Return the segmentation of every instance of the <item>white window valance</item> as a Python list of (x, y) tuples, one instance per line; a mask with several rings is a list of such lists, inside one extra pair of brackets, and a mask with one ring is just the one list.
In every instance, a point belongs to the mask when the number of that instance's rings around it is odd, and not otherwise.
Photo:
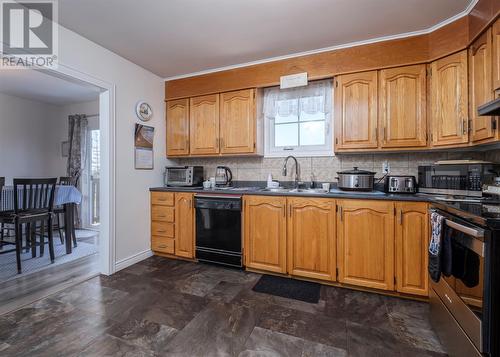
[(282, 117), (292, 116), (298, 116), (301, 111), (311, 115), (319, 113), (329, 114), (332, 109), (332, 100), (331, 96), (332, 84), (332, 79), (318, 81), (310, 82), (307, 86), (281, 90), (279, 87), (268, 88), (264, 90), (264, 103), (263, 107), (264, 115), (269, 118), (273, 118), (278, 115)]

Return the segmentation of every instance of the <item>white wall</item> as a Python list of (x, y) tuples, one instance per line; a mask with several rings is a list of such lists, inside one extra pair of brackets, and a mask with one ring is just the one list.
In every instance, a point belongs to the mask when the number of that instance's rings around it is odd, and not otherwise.
[[(116, 260), (122, 267), (127, 260), (131, 262), (135, 256), (140, 257), (150, 251), (150, 242), (149, 187), (161, 185), (163, 168), (167, 162), (165, 155), (164, 85), (163, 79), (102, 47), (60, 26), (59, 33), (59, 61), (62, 65), (115, 86), (115, 106), (116, 126), (115, 135), (116, 139), (114, 164), (116, 169), (115, 187), (116, 199), (115, 205), (116, 209)], [(154, 118), (148, 123), (156, 128), (155, 137), (155, 170), (134, 170), (134, 125), (138, 120), (135, 115), (135, 105), (140, 100), (145, 100), (151, 104), (154, 112)]]
[(61, 143), (58, 132), (60, 126), (59, 107), (52, 105), (0, 93), (0, 176), (5, 176), (8, 184), (12, 183), (12, 178), (17, 177), (29, 178), (36, 177), (57, 177), (65, 174), (65, 166), (61, 167), (62, 156), (61, 151)]

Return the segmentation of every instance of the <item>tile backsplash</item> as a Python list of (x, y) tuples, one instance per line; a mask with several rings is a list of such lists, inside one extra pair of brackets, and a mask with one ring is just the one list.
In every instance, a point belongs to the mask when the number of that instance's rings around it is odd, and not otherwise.
[[(402, 174), (417, 175), (418, 166), (432, 163), (438, 160), (455, 159), (475, 159), (488, 160), (500, 162), (500, 149), (483, 152), (478, 151), (462, 152), (434, 152), (400, 153), (352, 154), (341, 154), (331, 157), (298, 157), (301, 181), (309, 181), (313, 175), (315, 181), (336, 181), (337, 171), (349, 169), (355, 166), (377, 172), (376, 178), (382, 176), (382, 166), (385, 160), (389, 163), (391, 174)], [(231, 157), (227, 158), (187, 158), (174, 160), (179, 165), (202, 165), (205, 169), (205, 177), (214, 176), (216, 166), (227, 166), (232, 170), (235, 180), (254, 181), (266, 180), (269, 173), (273, 174), (273, 179), (283, 181), (291, 181), (295, 170), (293, 160), (288, 162), (288, 174), (286, 178), (282, 176), (281, 169), (285, 158), (241, 157)]]

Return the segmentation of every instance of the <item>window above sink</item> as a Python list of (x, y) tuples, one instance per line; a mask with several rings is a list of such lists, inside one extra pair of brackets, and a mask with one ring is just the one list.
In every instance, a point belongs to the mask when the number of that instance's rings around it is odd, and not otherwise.
[(308, 86), (282, 90), (278, 87), (264, 89), (264, 102), (263, 109), (265, 124), (265, 157), (284, 157), (292, 154), (296, 156), (333, 156), (333, 148), (331, 115), (332, 107), (332, 79), (312, 82)]

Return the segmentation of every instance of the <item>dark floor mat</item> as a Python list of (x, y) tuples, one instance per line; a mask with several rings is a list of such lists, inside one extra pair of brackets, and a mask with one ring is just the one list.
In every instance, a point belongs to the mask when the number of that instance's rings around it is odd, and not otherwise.
[(318, 303), (320, 296), (320, 291), (321, 285), (317, 283), (302, 281), (274, 276), (268, 275), (263, 275), (255, 285), (252, 290), (258, 292), (302, 301), (310, 303)]

